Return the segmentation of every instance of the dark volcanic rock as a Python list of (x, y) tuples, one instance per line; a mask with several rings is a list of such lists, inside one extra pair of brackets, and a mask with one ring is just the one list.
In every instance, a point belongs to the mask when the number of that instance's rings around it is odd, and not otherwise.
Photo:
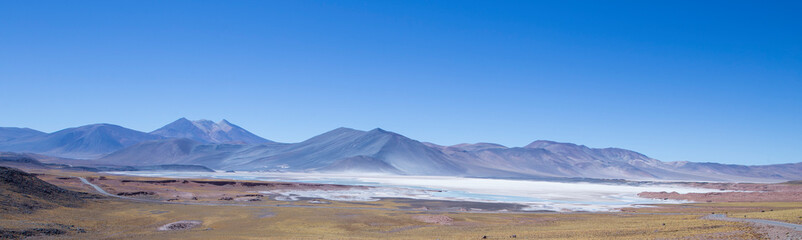
[(158, 228), (159, 231), (167, 231), (184, 230), (193, 228), (201, 225), (203, 223), (200, 221), (178, 221), (176, 222), (170, 223), (165, 225)]
[(39, 209), (44, 209), (53, 208), (61, 206), (68, 207), (79, 207), (84, 203), (84, 199), (90, 197), (89, 194), (70, 191), (51, 184), (41, 180), (33, 175), (14, 168), (0, 167), (0, 212), (5, 213), (31, 213)]

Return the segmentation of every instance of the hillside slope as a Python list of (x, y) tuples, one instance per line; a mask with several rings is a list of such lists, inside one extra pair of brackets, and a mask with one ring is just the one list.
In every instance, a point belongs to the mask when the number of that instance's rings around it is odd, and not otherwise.
[(70, 191), (56, 186), (41, 180), (33, 175), (14, 168), (0, 166), (0, 212), (5, 213), (30, 213), (39, 209), (47, 209), (61, 206), (68, 207), (80, 207), (84, 202), (88, 194)]

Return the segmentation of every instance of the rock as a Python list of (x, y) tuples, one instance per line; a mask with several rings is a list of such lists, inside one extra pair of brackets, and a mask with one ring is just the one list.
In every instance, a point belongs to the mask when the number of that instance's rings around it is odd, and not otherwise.
[(203, 223), (200, 221), (178, 221), (176, 222), (170, 223), (162, 226), (157, 229), (160, 231), (167, 231), (184, 230), (193, 228), (201, 225)]

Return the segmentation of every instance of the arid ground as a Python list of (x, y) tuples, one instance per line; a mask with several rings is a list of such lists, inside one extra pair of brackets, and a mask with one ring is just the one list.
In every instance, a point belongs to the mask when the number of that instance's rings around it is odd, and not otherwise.
[[(366, 187), (322, 184), (191, 179), (148, 178), (73, 171), (25, 169), (44, 181), (71, 191), (85, 193), (82, 204), (37, 209), (31, 212), (7, 211), (0, 214), (1, 237), (12, 238), (21, 237), (83, 239), (373, 239), (377, 238), (400, 239), (692, 239), (799, 239), (802, 235), (793, 229), (746, 222), (716, 220), (705, 216), (716, 213), (732, 218), (765, 219), (802, 225), (802, 184), (748, 184), (686, 183), (699, 187), (738, 191), (714, 194), (641, 193), (642, 197), (692, 200), (697, 203), (662, 205), (638, 208), (626, 208), (616, 212), (521, 212), (518, 205), (466, 202), (390, 199), (368, 202), (303, 199), (293, 201), (259, 193), (268, 190), (287, 188), (323, 190)], [(97, 186), (113, 197), (102, 194), (91, 186)]]

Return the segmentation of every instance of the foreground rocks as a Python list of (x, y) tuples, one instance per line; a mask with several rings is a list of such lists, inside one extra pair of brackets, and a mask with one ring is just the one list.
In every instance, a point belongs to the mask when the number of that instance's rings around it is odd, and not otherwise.
[(157, 229), (160, 231), (168, 231), (185, 230), (194, 228), (199, 226), (203, 223), (200, 221), (178, 221), (176, 222), (170, 223), (162, 226)]

